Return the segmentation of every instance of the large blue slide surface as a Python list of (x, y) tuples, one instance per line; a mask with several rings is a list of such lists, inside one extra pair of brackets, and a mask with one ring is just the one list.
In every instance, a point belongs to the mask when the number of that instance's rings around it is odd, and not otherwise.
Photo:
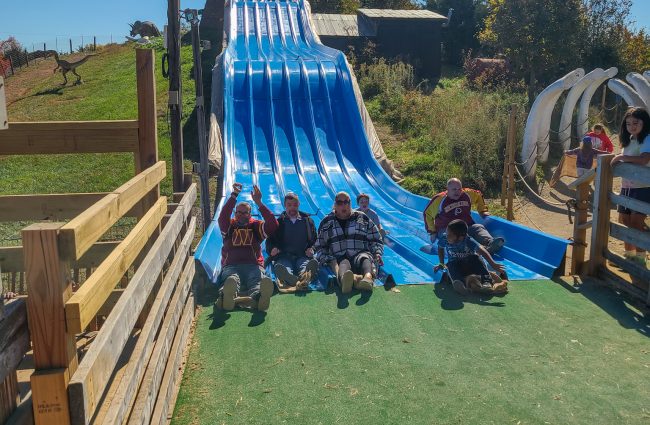
[[(240, 199), (250, 201), (250, 190), (255, 183), (263, 191), (263, 201), (276, 215), (283, 211), (283, 196), (291, 190), (301, 197), (301, 210), (312, 214), (317, 226), (322, 218), (331, 211), (335, 194), (340, 191), (347, 191), (353, 199), (363, 191), (371, 196), (371, 205), (377, 212), (384, 228), (388, 231), (384, 255), (385, 271), (392, 274), (398, 284), (439, 282), (442, 274), (432, 272), (438, 258), (419, 250), (430, 241), (424, 229), (422, 212), (430, 200), (405, 191), (386, 174), (375, 160), (367, 138), (354, 92), (351, 71), (342, 53), (318, 43), (310, 25), (309, 10), (302, 1), (257, 1), (231, 0), (229, 8), (229, 44), (223, 56), (223, 93), (223, 142), (224, 198), (194, 255), (204, 266), (210, 279), (216, 281), (220, 268), (222, 240), (216, 219), (234, 181), (244, 185)], [(477, 214), (475, 220), (485, 224), (492, 234), (506, 238), (506, 245), (495, 258), (505, 264), (510, 279), (534, 279), (551, 276), (564, 257), (568, 242), (498, 218), (481, 219)]]

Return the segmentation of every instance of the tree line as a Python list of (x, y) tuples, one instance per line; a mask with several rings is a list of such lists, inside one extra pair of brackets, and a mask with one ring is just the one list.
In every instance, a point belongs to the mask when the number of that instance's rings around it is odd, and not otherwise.
[(444, 58), (446, 62), (461, 66), (468, 56), (493, 57), (499, 55), (505, 57), (514, 76), (525, 83), (530, 95), (570, 70), (580, 66), (588, 70), (598, 67), (606, 68), (616, 66), (621, 74), (650, 69), (650, 36), (645, 29), (637, 29), (630, 13), (633, 0), (390, 0), (311, 0), (312, 11), (316, 13), (355, 13), (358, 8), (427, 9), (446, 15), (450, 7), (454, 9), (450, 24), (443, 32)]

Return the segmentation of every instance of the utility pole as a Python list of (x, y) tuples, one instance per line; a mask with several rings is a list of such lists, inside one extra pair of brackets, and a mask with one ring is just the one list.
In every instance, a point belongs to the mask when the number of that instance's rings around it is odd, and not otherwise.
[(212, 219), (211, 215), (209, 193), (209, 180), (208, 147), (207, 134), (205, 124), (205, 116), (201, 53), (198, 11), (194, 9), (185, 9), (183, 12), (185, 18), (191, 25), (191, 30), (193, 53), (196, 102), (196, 113), (197, 121), (200, 163), (198, 165), (198, 172), (200, 179), (200, 193), (203, 218), (203, 230), (206, 230)]
[(180, 5), (180, 0), (168, 0), (168, 9), (167, 13), (168, 21), (168, 35), (167, 46), (168, 52), (169, 86), (169, 99), (168, 103), (171, 131), (172, 163), (172, 179), (174, 192), (184, 192), (183, 181), (184, 181), (183, 164), (183, 144), (181, 124), (182, 108), (180, 85)]

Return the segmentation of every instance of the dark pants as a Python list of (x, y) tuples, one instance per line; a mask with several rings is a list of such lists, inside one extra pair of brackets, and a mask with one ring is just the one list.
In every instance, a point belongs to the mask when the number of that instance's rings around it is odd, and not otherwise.
[(481, 279), (481, 283), (492, 283), (492, 279), (485, 264), (479, 256), (474, 254), (462, 259), (453, 260), (447, 263), (447, 267), (449, 275), (452, 281), (455, 280), (459, 280), (465, 283), (465, 278), (470, 275), (478, 275)]

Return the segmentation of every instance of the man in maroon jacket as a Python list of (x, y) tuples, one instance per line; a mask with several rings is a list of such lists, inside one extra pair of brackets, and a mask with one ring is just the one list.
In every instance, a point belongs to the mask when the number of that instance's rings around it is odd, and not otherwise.
[[(262, 193), (256, 185), (251, 192), (251, 196), (263, 217), (264, 221), (251, 218), (251, 205), (246, 202), (235, 203), (243, 185), (239, 183), (234, 183), (232, 193), (222, 209), (218, 219), (218, 223), (224, 240), (222, 250), (221, 270), (219, 282), (223, 284), (216, 306), (225, 310), (233, 310), (237, 302), (251, 305), (261, 311), (265, 311), (269, 308), (271, 296), (274, 288), (271, 279), (264, 274), (264, 260), (261, 250), (261, 243), (278, 228), (278, 223), (274, 215), (262, 202)], [(231, 218), (232, 210), (235, 209), (235, 217)]]

